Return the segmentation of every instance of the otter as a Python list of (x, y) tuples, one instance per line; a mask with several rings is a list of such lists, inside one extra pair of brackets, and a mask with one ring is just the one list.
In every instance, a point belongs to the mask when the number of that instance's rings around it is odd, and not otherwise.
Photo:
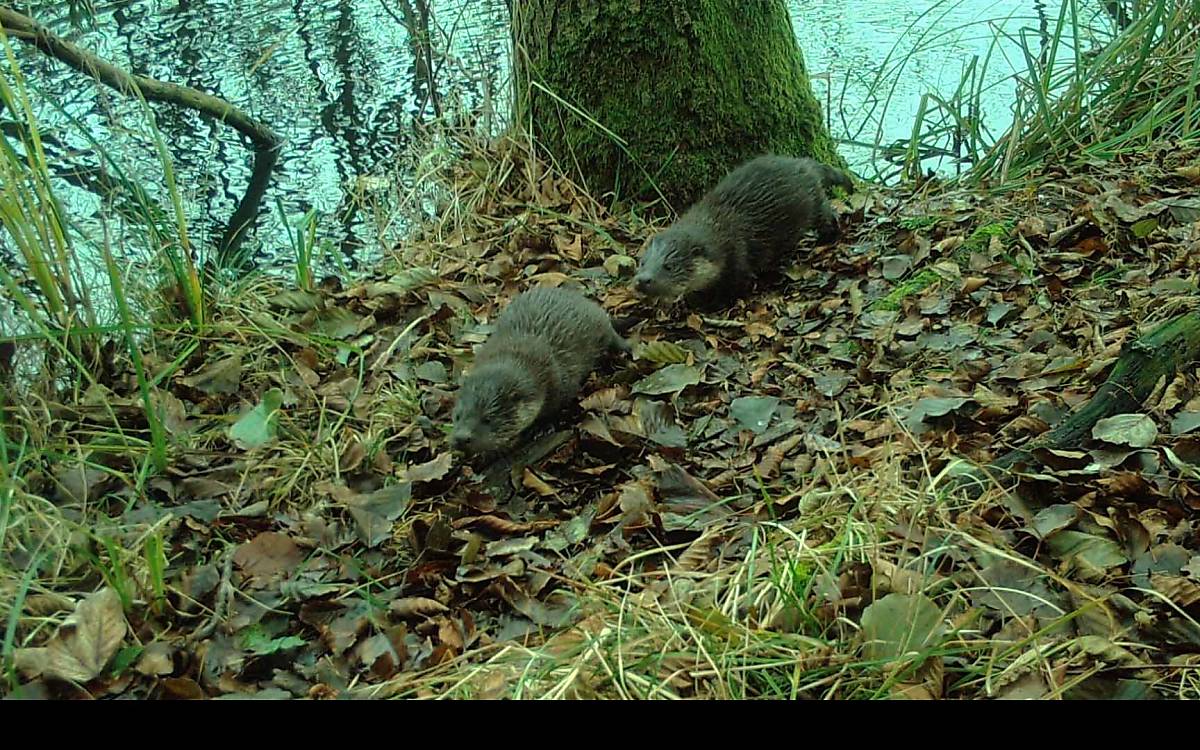
[(463, 380), (452, 414), (451, 448), (470, 455), (501, 454), (514, 446), (520, 436), (536, 423), (551, 417), (575, 399), (586, 378), (605, 354), (631, 352), (630, 344), (615, 330), (611, 318), (599, 305), (578, 292), (562, 288), (538, 286), (516, 296), (496, 320), (494, 332), (479, 349), (470, 372)]
[(812, 159), (767, 155), (750, 160), (733, 170), (671, 226), (653, 238), (640, 263), (634, 279), (635, 289), (645, 297), (674, 301), (682, 297), (706, 307), (727, 300), (748, 291), (755, 279), (769, 271), (778, 271), (781, 258), (795, 249), (802, 233), (812, 228), (823, 245), (836, 240), (841, 235), (837, 219), (826, 194), (833, 185), (851, 192), (854, 184), (846, 174)]

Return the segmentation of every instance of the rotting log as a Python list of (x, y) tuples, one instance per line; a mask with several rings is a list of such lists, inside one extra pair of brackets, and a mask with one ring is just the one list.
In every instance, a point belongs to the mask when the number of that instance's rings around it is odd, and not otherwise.
[(1018, 466), (1036, 466), (1042, 464), (1036, 453), (1041, 450), (1078, 448), (1088, 437), (1098, 421), (1112, 415), (1139, 411), (1146, 401), (1162, 384), (1170, 382), (1179, 372), (1195, 367), (1200, 360), (1200, 309), (1179, 316), (1163, 324), (1144, 336), (1126, 344), (1106, 380), (1087, 403), (1060, 421), (1055, 427), (1024, 446), (1010, 451), (986, 467), (974, 469), (956, 477), (954, 486), (962, 488), (973, 487), (974, 494), (981, 492), (987, 476), (1002, 474)]
[(275, 162), (282, 139), (267, 125), (256, 120), (234, 105), (218, 97), (193, 88), (130, 73), (108, 61), (55, 34), (32, 18), (5, 6), (0, 6), (0, 26), (7, 35), (34, 46), (42, 52), (128, 96), (139, 96), (146, 101), (156, 101), (192, 109), (223, 122), (248, 138), (257, 152), (250, 187), (231, 219), (220, 248), (221, 255), (234, 254), (244, 235), (242, 229), (257, 212), (264, 185)]

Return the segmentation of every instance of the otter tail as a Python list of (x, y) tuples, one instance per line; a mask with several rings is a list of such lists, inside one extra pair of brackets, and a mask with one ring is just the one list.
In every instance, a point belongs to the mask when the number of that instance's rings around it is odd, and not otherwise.
[(852, 181), (848, 174), (840, 170), (818, 163), (820, 169), (823, 186), (827, 193), (831, 192), (831, 188), (835, 186), (842, 188), (848, 195), (854, 191), (854, 186)]

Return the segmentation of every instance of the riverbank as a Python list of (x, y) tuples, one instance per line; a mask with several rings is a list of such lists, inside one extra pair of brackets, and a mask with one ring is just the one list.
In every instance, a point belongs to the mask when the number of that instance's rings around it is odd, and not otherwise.
[[(1200, 243), (1200, 153), (1172, 142), (1103, 165), (1045, 168), (1022, 184), (979, 188), (863, 189), (838, 205), (846, 235), (836, 246), (806, 249), (783, 283), (715, 315), (646, 309), (627, 286), (634, 258), (654, 229), (633, 213), (614, 215), (513, 142), (463, 143), (469, 156), (432, 176), (447, 192), (443, 218), (397, 248), (392, 270), (369, 280), (317, 282), (310, 291), (265, 278), (220, 297), (201, 332), (159, 330), (143, 353), (143, 374), (116, 348), (92, 385), (6, 393), (3, 465), (7, 479), (0, 552), (12, 694), (61, 696), (458, 697), (1188, 697), (1200, 630), (1192, 615), (1200, 551), (1191, 511), (1200, 500), (1200, 391), (1186, 367), (1137, 414), (1097, 428), (1088, 442), (1053, 453), (1012, 492), (999, 482), (976, 497), (946, 489), (957, 460), (987, 463), (1040, 434), (1089, 399), (1121, 351), (1150, 328), (1196, 306)], [(487, 476), (459, 464), (445, 444), (455, 380), (496, 314), (520, 288), (577, 283), (616, 316), (651, 315), (632, 330), (636, 357), (595, 374), (577, 410), (528, 448), (528, 466)], [(141, 383), (161, 416), (167, 464), (155, 471)]]

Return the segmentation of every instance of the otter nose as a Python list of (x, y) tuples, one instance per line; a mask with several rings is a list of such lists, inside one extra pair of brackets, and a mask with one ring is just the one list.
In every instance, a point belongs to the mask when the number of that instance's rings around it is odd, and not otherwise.
[(646, 294), (651, 290), (652, 284), (651, 277), (639, 275), (634, 277), (634, 286), (636, 291), (642, 294)]

